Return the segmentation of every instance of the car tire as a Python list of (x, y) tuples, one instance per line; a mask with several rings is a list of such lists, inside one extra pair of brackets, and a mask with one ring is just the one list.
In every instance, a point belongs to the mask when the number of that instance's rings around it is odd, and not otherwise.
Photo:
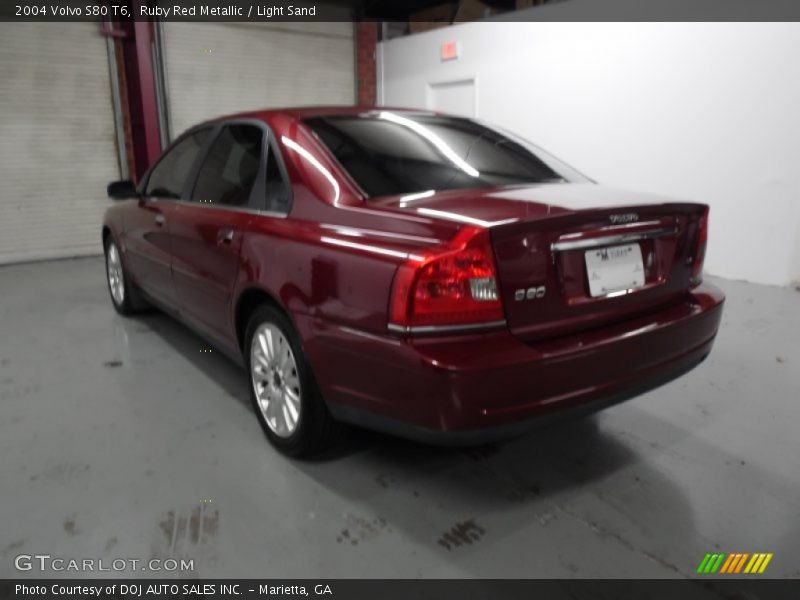
[(262, 305), (254, 311), (248, 323), (243, 352), (249, 380), (249, 392), (255, 413), (268, 439), (278, 450), (287, 455), (296, 457), (314, 454), (330, 446), (341, 434), (343, 427), (333, 419), (323, 399), (299, 340), (292, 324), (284, 313), (269, 305)]
[(139, 312), (148, 306), (138, 289), (130, 280), (125, 270), (122, 254), (115, 240), (109, 235), (105, 241), (105, 255), (106, 279), (113, 306), (118, 313), (126, 316)]

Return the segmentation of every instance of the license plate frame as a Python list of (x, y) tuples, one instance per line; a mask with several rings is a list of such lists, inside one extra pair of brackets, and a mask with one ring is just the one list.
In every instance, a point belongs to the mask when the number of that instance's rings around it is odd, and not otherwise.
[(593, 298), (623, 294), (644, 287), (645, 283), (644, 263), (641, 247), (638, 243), (593, 248), (584, 252), (584, 259), (589, 287), (589, 294)]

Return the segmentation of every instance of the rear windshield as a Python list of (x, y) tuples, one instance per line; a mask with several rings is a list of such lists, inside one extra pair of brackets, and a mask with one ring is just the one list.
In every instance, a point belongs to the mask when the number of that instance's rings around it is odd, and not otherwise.
[(436, 190), (489, 187), (531, 183), (587, 180), (578, 173), (529, 143), (481, 123), (466, 118), (385, 111), (378, 111), (359, 115), (325, 116), (306, 119), (305, 123), (315, 132), (359, 186), (370, 196), (382, 196)]

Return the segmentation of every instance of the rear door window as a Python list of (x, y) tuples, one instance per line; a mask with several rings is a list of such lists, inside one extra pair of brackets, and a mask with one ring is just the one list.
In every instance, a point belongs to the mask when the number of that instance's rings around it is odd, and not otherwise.
[(259, 173), (261, 163), (264, 132), (260, 127), (249, 125), (228, 125), (223, 127), (211, 146), (201, 166), (191, 197), (192, 201), (200, 201), (205, 203), (245, 207), (250, 204), (250, 198)]
[(188, 176), (197, 157), (211, 130), (206, 128), (187, 135), (179, 141), (168, 151), (164, 155), (153, 169), (149, 177), (144, 195), (163, 198), (180, 199)]

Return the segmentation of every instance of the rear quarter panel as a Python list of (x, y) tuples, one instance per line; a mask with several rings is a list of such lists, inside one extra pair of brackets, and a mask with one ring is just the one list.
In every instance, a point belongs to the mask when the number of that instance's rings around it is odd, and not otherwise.
[(266, 291), (291, 314), (300, 314), (375, 333), (385, 333), (390, 289), (397, 266), (416, 250), (441, 243), (451, 237), (459, 227), (429, 218), (408, 214), (392, 214), (370, 207), (349, 179), (326, 153), (310, 131), (287, 115), (277, 114), (267, 118), (283, 158), (292, 188), (293, 202), (288, 217), (258, 215), (249, 223), (242, 248), (242, 269), (234, 298), (254, 287)]

